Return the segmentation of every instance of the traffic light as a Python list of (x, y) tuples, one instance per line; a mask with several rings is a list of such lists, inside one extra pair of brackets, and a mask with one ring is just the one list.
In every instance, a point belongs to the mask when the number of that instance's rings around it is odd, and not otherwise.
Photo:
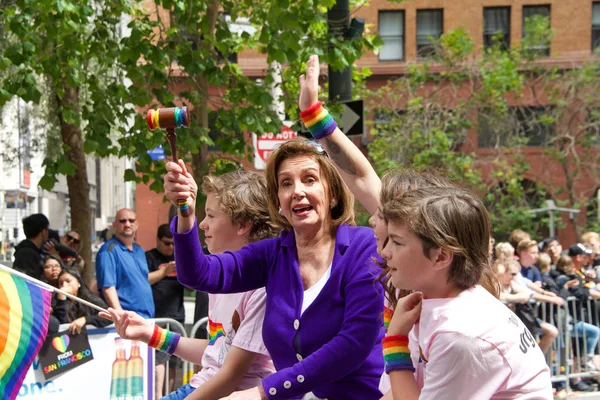
[(19, 231), (18, 227), (14, 227), (13, 230), (13, 238), (16, 240), (18, 237)]

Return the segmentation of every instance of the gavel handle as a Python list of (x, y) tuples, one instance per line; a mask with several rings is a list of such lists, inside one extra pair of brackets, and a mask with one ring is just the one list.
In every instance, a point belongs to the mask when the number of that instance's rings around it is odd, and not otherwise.
[[(177, 163), (178, 162), (176, 142), (176, 134), (174, 128), (167, 128), (167, 138), (169, 142), (171, 149), (173, 162)], [(180, 199), (179, 198), (178, 203), (179, 210), (182, 216), (185, 217), (189, 216), (189, 207), (187, 201), (188, 200)]]
[(177, 137), (174, 128), (168, 128), (166, 129), (167, 133), (167, 138), (171, 147), (172, 157), (173, 162), (177, 163), (178, 161), (177, 150), (176, 141)]

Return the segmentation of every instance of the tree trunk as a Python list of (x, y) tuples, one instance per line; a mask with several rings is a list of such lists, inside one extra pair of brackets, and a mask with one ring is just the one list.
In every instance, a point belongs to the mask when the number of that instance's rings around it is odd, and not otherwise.
[[(561, 163), (565, 176), (567, 193), (570, 201), (569, 207), (574, 207), (577, 202), (576, 193), (574, 183), (573, 171), (569, 168), (568, 157), (566, 153), (566, 149), (563, 147), (562, 151), (563, 155), (563, 160), (562, 158)], [(577, 216), (574, 217), (576, 218), (570, 219), (572, 226), (578, 241), (581, 237), (581, 229), (579, 225)]]
[[(88, 283), (93, 276), (91, 253), (92, 218), (89, 197), (90, 193), (86, 164), (86, 157), (83, 148), (83, 134), (79, 127), (66, 122), (61, 110), (58, 114), (63, 144), (66, 145), (65, 157), (75, 165), (75, 174), (67, 177), (67, 181), (71, 214), (71, 229), (79, 231), (81, 235), (81, 255), (85, 263), (84, 278)], [(64, 94), (62, 98), (57, 97), (57, 102), (59, 109), (68, 108), (79, 114), (79, 91), (63, 83)]]
[[(194, 105), (193, 118), (203, 130), (203, 132), (208, 132), (209, 126), (209, 109), (208, 99), (209, 85), (208, 80), (200, 74), (195, 77), (197, 84), (197, 90), (203, 94), (200, 103)], [(207, 160), (207, 146), (203, 143), (198, 153), (192, 155), (192, 169), (194, 178), (200, 187), (203, 177), (209, 172), (209, 168)], [(209, 35), (215, 35), (216, 23), (219, 14), (220, 0), (212, 0), (208, 6), (206, 17), (209, 23)], [(205, 216), (204, 201), (197, 201), (195, 213), (198, 221), (202, 221)], [(204, 240), (204, 234), (202, 230), (198, 230), (202, 241)]]

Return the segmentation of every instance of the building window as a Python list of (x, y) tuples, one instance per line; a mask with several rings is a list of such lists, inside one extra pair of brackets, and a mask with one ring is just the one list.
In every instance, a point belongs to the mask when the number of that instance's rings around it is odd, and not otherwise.
[(525, 145), (529, 147), (535, 147), (546, 146), (554, 134), (555, 126), (552, 119), (552, 107), (536, 106), (516, 107), (516, 115), (519, 125), (519, 134), (526, 139)]
[(484, 48), (492, 47), (495, 43), (495, 37), (501, 44), (502, 49), (506, 50), (510, 48), (510, 7), (484, 7)]
[(404, 60), (404, 24), (405, 16), (404, 11), (379, 11), (379, 35), (383, 42), (379, 55), (379, 61)]
[(600, 51), (600, 36), (600, 2), (593, 2), (592, 19), (592, 51)]
[[(527, 24), (531, 22), (534, 17), (539, 16), (547, 18), (549, 23), (550, 17), (550, 5), (537, 5), (533, 6), (523, 6), (523, 26), (522, 33), (524, 38), (527, 34)], [(526, 50), (536, 54), (538, 56), (544, 56), (546, 57), (550, 55), (550, 41), (546, 38), (541, 38), (537, 42), (526, 46)]]
[(439, 39), (443, 32), (443, 9), (434, 9), (430, 10), (417, 10), (417, 58), (426, 58), (435, 54), (436, 48), (432, 42)]
[(518, 107), (510, 107), (508, 111), (508, 115), (498, 116), (491, 115), (487, 109), (480, 109), (478, 117), (478, 148), (510, 147), (538, 147), (547, 146), (555, 131), (555, 126), (552, 113), (552, 107), (548, 106), (520, 106)]

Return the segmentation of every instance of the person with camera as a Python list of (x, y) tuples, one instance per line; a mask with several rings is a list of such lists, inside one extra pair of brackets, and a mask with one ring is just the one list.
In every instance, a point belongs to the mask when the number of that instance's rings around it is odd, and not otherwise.
[(84, 262), (82, 257), (78, 254), (80, 251), (81, 236), (77, 230), (71, 230), (57, 240), (51, 237), (43, 246), (43, 250), (46, 254), (58, 256), (62, 259), (63, 263), (68, 266), (72, 266), (76, 268), (81, 272), (84, 268)]

